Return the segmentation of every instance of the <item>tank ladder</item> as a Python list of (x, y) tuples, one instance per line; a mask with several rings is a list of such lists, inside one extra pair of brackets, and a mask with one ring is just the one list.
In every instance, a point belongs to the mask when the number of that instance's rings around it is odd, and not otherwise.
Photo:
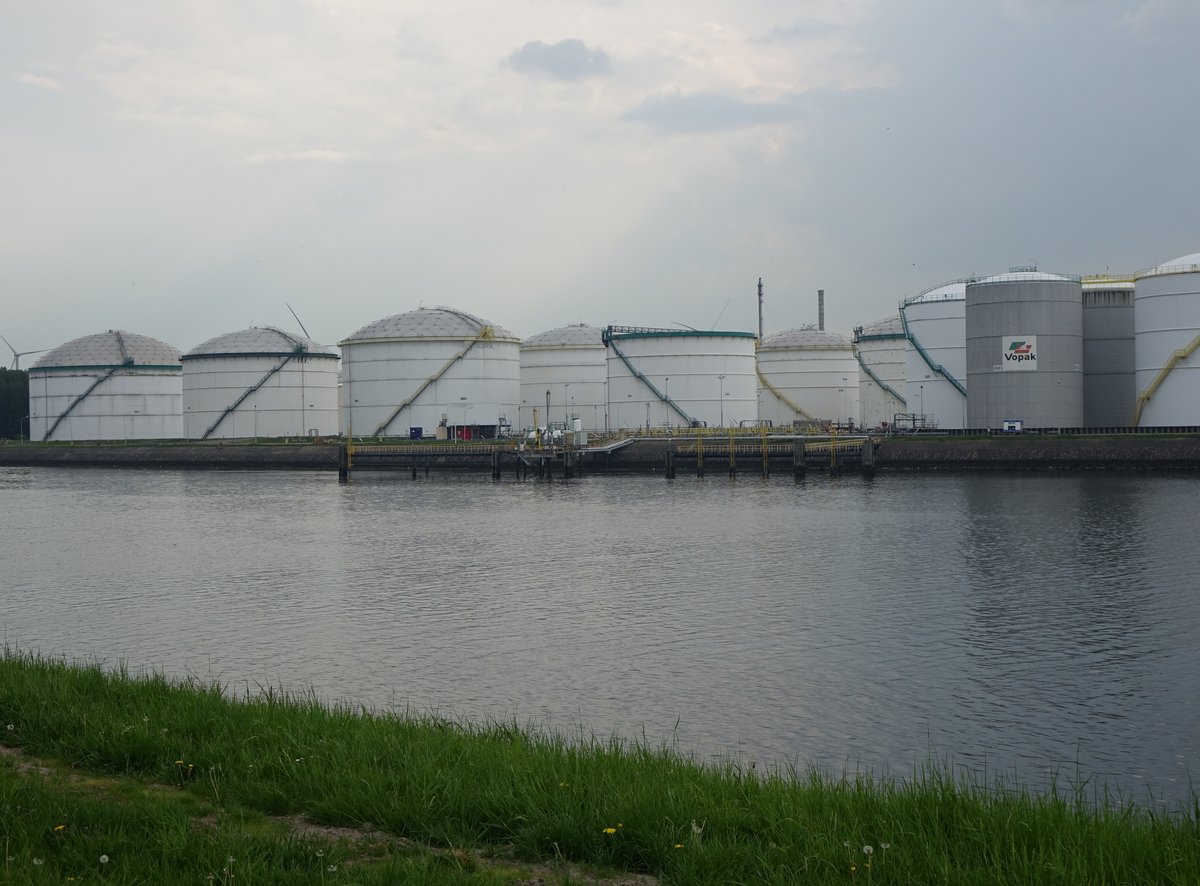
[(902, 405), (907, 406), (906, 399), (898, 393), (890, 386), (881, 380), (862, 358), (858, 350), (854, 351), (856, 359), (863, 370), (873, 382), (874, 382), (883, 390), (898, 401)]
[[(74, 400), (67, 407), (55, 420), (43, 437), (43, 442), (49, 441), (59, 424), (100, 385), (123, 368), (124, 366), (111, 368), (97, 379), (82, 393)], [(132, 359), (125, 355), (126, 365), (132, 364)]]
[(283, 369), (292, 359), (302, 359), (303, 355), (307, 353), (307, 347), (301, 343), (297, 343), (296, 348), (292, 353), (285, 355), (279, 363), (266, 372), (259, 381), (247, 389), (231, 404), (227, 407), (207, 429), (199, 439), (208, 439), (226, 417), (232, 413), (249, 397), (258, 390), (271, 378)]
[(473, 347), (483, 341), (490, 340), (495, 337), (494, 329), (490, 326), (484, 324), (476, 336), (459, 352), (450, 358), (437, 372), (425, 379), (413, 393), (396, 407), (386, 419), (378, 425), (374, 432), (373, 436), (379, 437), (384, 435), (387, 429), (402, 412), (419, 398), (422, 393), (447, 373), (453, 365), (460, 361), (470, 352)]
[(676, 412), (686, 423), (690, 427), (698, 426), (697, 421), (683, 410), (676, 402), (661, 391), (639, 370), (635, 366), (621, 350), (612, 336), (610, 328), (606, 329), (602, 337), (606, 345), (611, 346), (614, 352), (634, 376), (642, 382), (658, 399)]
[(900, 309), (900, 316), (904, 332), (905, 339), (912, 344), (931, 371), (945, 379), (966, 398), (967, 394), (965, 385), (954, 377), (942, 364), (935, 364), (921, 344), (910, 332), (903, 304)]
[(816, 421), (815, 417), (810, 414), (773, 385), (762, 371), (756, 360), (756, 373), (760, 382), (769, 391), (796, 414), (809, 421)]
[(1174, 351), (1166, 364), (1162, 367), (1148, 387), (1137, 398), (1132, 421), (1132, 427), (1139, 427), (1140, 420), (1144, 406), (1150, 400), (1173, 370), (1179, 363), (1187, 359), (1200, 348), (1200, 335), (1197, 335), (1187, 347)]

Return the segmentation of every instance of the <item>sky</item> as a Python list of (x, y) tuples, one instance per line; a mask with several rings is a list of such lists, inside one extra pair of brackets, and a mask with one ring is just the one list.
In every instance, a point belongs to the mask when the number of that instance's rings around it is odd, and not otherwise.
[(524, 337), (571, 323), (735, 330), (757, 329), (757, 279), (764, 279), (766, 334), (817, 321), (816, 290), (826, 290), (826, 327), (844, 332), (895, 313), (900, 300), (948, 280), (1030, 264), (1052, 272), (1128, 274), (1200, 250), (1200, 2), (1189, 0), (436, 0), (0, 0), (0, 332), (18, 351), (49, 347), (110, 328), (138, 332), (187, 350), (217, 335), (257, 325), (297, 329), (289, 304), (315, 339), (331, 345), (381, 317), (440, 304), (469, 311)]

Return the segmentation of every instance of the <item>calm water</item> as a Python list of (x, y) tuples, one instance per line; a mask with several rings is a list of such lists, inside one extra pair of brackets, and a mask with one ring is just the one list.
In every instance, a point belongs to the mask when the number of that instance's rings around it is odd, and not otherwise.
[(0, 628), (9, 646), (222, 680), (234, 686), (312, 687), (323, 698), (476, 719), (500, 717), (577, 732), (668, 740), (698, 757), (906, 774), (932, 758), (1042, 786), (1051, 772), (1091, 775), (1140, 800), (1186, 798), (1189, 768), (1198, 770), (1200, 633), (1197, 477), (913, 475), (841, 480), (596, 478), (549, 483), (455, 477), (368, 476), (345, 488), (330, 474), (0, 469)]

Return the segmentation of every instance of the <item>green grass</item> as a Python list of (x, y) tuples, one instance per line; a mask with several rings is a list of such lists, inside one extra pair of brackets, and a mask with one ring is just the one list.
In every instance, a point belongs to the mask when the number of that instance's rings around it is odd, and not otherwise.
[[(703, 767), (656, 747), (542, 734), (499, 722), (481, 726), (333, 708), (273, 691), (240, 700), (213, 683), (131, 675), (7, 650), (0, 660), (0, 741), (23, 754), (0, 756), (0, 841), (7, 847), (0, 882), (37, 882), (36, 876), (106, 878), (119, 882), (220, 882), (232, 856), (237, 882), (521, 882), (531, 865), (558, 882), (587, 880), (589, 869), (651, 874), (671, 883), (1200, 883), (1200, 834), (1194, 814), (1157, 815), (1131, 806), (1107, 806), (1075, 789), (1037, 796), (1010, 785), (970, 785), (933, 766), (906, 780), (826, 779), (814, 774)], [(34, 758), (57, 761), (63, 768), (43, 777), (27, 765)], [(298, 819), (323, 828), (295, 830)]]

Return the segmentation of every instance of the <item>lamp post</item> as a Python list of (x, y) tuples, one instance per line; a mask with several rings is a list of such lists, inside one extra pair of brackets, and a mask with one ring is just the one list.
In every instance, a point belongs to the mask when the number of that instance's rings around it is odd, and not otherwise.
[(847, 414), (848, 420), (849, 421), (848, 410), (849, 412), (848, 382), (848, 378), (843, 376), (841, 380), (843, 386), (841, 390), (843, 394), (843, 404), (844, 414)]
[(569, 383), (563, 383), (564, 391), (564, 429), (570, 425), (570, 418), (568, 400), (568, 393)]
[(723, 384), (726, 377), (724, 374), (718, 375), (720, 386), (719, 408), (720, 410), (720, 427), (724, 428), (723, 409), (724, 388)]
[(550, 389), (547, 389), (546, 394), (546, 430), (549, 431), (551, 398), (551, 393)]
[(24, 428), (24, 432), (21, 435), (21, 439), (25, 441), (29, 441), (29, 424), (31, 416), (27, 415), (21, 419), (20, 426)]
[(923, 387), (923, 383), (919, 387), (919, 398), (920, 420), (922, 427), (924, 424)]

